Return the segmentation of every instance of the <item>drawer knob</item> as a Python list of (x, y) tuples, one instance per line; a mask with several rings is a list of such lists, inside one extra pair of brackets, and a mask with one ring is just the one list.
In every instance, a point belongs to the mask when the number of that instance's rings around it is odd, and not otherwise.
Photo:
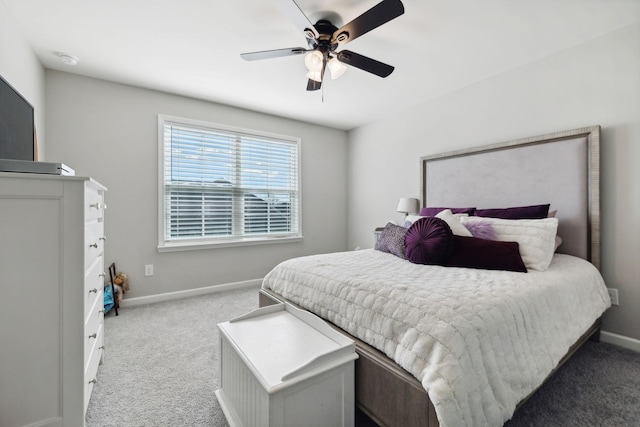
[(96, 288), (89, 290), (89, 293), (97, 293), (98, 289)]
[(98, 248), (98, 244), (96, 243), (92, 244), (90, 244), (89, 247)]
[(99, 203), (91, 204), (90, 207), (100, 210), (98, 209), (103, 209), (107, 207), (102, 203), (98, 202)]
[(103, 272), (97, 275), (100, 277), (104, 277), (107, 275)]
[(91, 384), (96, 384), (97, 382), (97, 381), (95, 378), (93, 379), (87, 383)]
[(100, 240), (106, 241), (106, 236), (103, 236), (98, 239)]
[(99, 310), (99, 314), (100, 313), (104, 314), (105, 310), (104, 309), (100, 309), (102, 310)]
[(88, 336), (89, 339), (94, 338), (94, 340), (97, 336), (97, 333), (94, 333)]
[(103, 350), (106, 348), (103, 346), (101, 346), (97, 349)]

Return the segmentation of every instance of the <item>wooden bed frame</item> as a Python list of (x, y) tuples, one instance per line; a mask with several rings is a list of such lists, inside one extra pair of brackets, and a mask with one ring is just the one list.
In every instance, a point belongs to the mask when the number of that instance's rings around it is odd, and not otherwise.
[[(476, 206), (480, 208), (518, 206), (550, 202), (553, 209), (558, 209), (560, 222), (558, 232), (565, 242), (558, 251), (585, 258), (600, 269), (600, 213), (599, 178), (600, 126), (588, 127), (421, 158), (421, 188), (422, 206)], [(381, 426), (424, 426), (435, 427), (440, 425), (434, 407), (421, 383), (380, 351), (334, 326), (339, 331), (355, 341), (359, 357), (356, 361), (356, 405), (370, 420), (356, 417), (357, 424), (370, 425), (371, 420)], [(599, 317), (571, 347), (545, 381), (589, 339), (598, 341), (601, 322)], [(261, 289), (259, 293), (259, 306), (264, 306), (288, 301), (270, 290)], [(535, 391), (519, 403), (516, 409), (522, 406)]]

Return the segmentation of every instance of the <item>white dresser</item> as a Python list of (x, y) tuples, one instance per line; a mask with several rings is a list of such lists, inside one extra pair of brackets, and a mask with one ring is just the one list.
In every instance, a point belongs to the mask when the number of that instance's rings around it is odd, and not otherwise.
[(86, 411), (104, 349), (103, 345), (104, 227), (104, 195), (106, 188), (90, 178), (32, 174), (0, 173), (0, 426), (83, 426)]

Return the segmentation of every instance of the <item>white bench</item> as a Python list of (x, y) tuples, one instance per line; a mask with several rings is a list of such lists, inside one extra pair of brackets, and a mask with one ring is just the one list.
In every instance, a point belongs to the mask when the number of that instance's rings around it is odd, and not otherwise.
[(277, 426), (306, 427), (353, 426), (355, 414), (354, 387), (354, 362), (357, 357), (354, 342), (336, 331), (315, 315), (286, 304), (279, 304), (257, 309), (230, 321), (218, 324), (220, 335), (220, 359), (221, 387), (215, 393), (231, 427), (240, 426)]

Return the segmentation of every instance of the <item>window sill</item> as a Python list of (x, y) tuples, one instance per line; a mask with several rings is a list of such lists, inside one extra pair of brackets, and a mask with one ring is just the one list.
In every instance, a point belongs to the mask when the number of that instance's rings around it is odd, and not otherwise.
[(202, 242), (187, 241), (181, 242), (166, 242), (158, 246), (158, 252), (165, 252), (186, 251), (193, 250), (212, 249), (229, 247), (248, 246), (266, 245), (273, 244), (301, 242), (303, 240), (303, 236), (294, 236), (292, 237), (253, 238), (247, 238), (240, 240), (223, 240), (215, 242), (210, 241)]

